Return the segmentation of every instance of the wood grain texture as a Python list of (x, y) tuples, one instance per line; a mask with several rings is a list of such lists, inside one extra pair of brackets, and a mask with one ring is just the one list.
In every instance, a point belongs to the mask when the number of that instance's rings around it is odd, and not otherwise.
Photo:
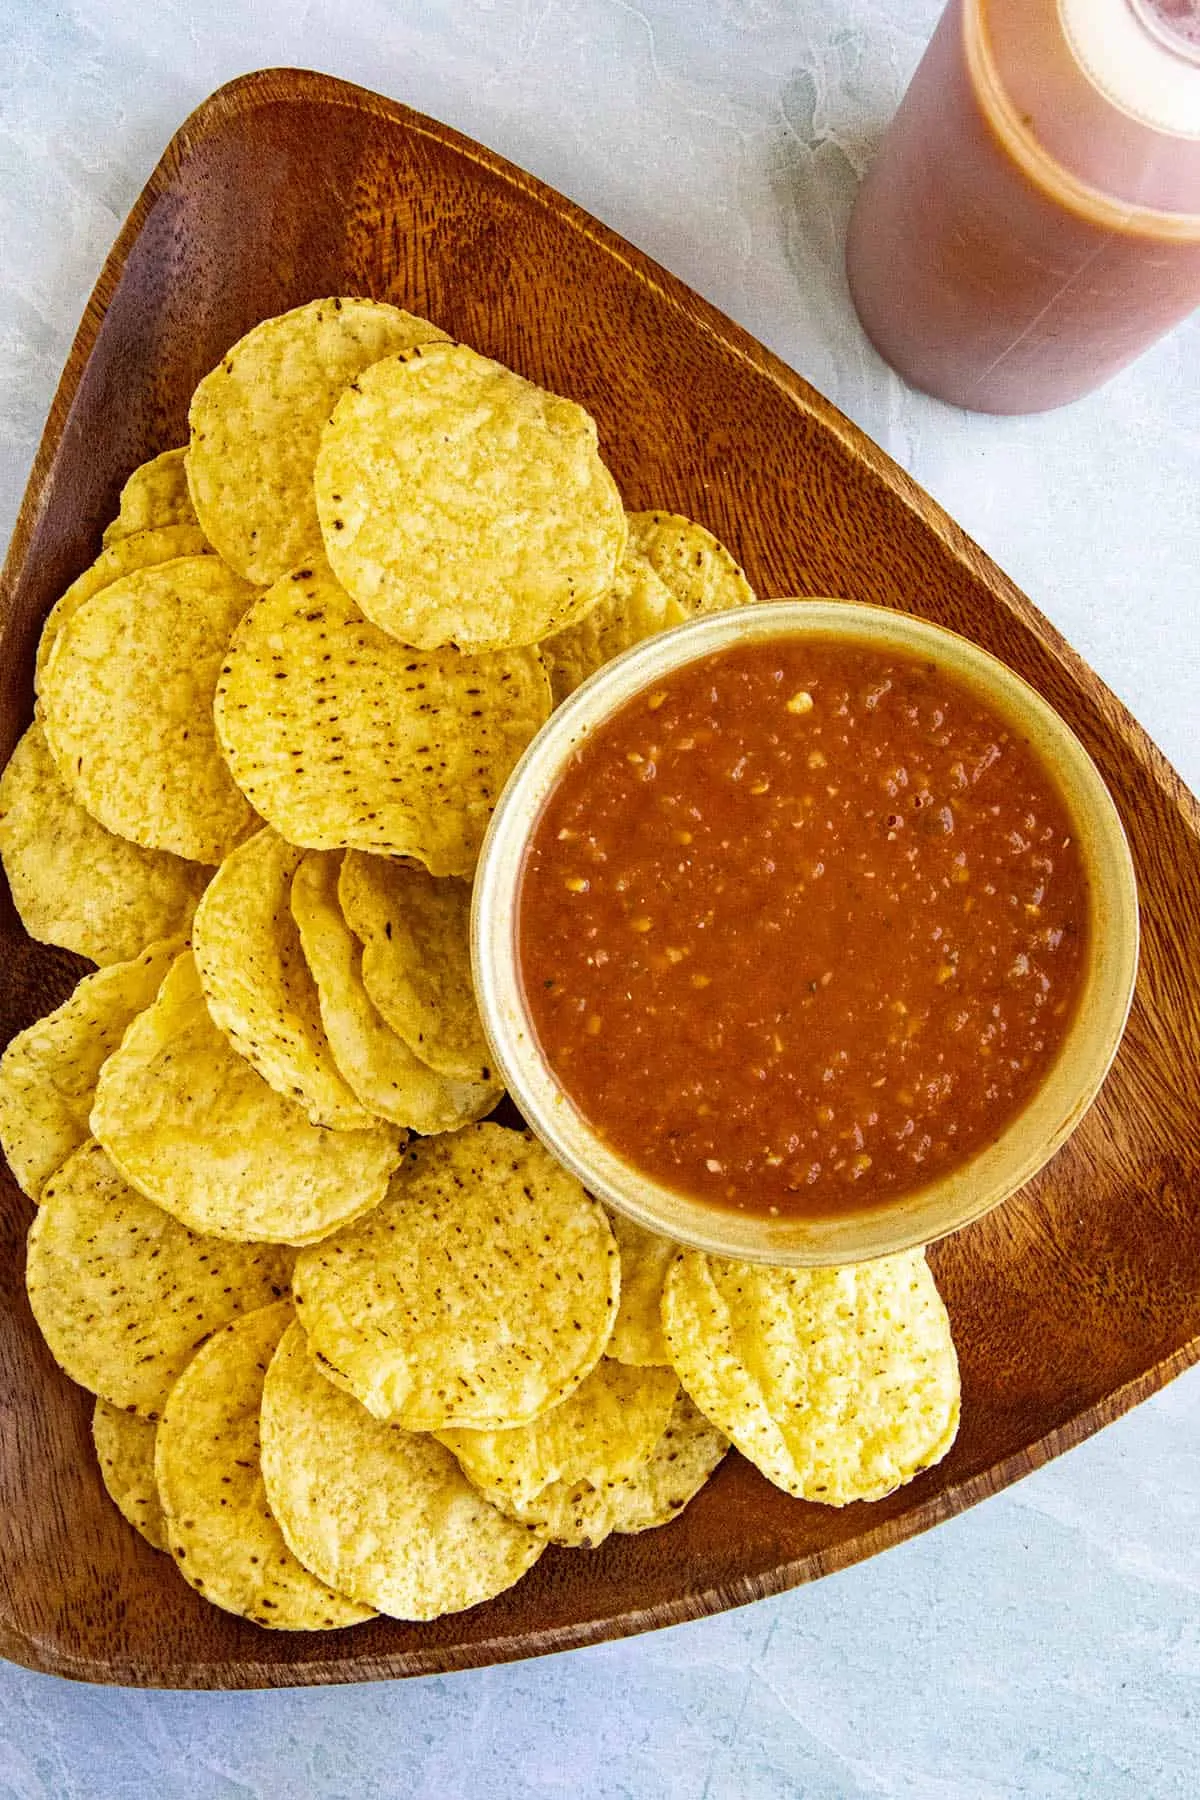
[[(458, 135), (391, 102), (318, 75), (276, 69), (222, 88), (177, 133), (129, 219), (90, 301), (51, 412), (0, 589), (0, 761), (31, 717), (34, 640), (52, 600), (92, 557), (129, 469), (182, 440), (191, 388), (233, 341), (259, 319), (323, 294), (357, 293), (397, 302), (590, 408), (628, 506), (677, 508), (705, 522), (734, 548), (761, 595), (834, 594), (898, 606), (965, 632), (1019, 670), (1073, 724), (1110, 784), (1130, 836), (1143, 898), (1143, 963), (1127, 1039), (1101, 1097), (1067, 1148), (1016, 1200), (932, 1252), (959, 1346), (964, 1382), (963, 1428), (950, 1458), (886, 1501), (834, 1511), (788, 1499), (735, 1456), (671, 1527), (589, 1552), (551, 1551), (515, 1590), (465, 1614), (420, 1627), (385, 1621), (330, 1635), (268, 1634), (206, 1606), (106, 1503), (89, 1441), (90, 1401), (53, 1368), (23, 1299), (23, 1239), (31, 1209), (5, 1173), (0, 1194), (0, 1654), (74, 1678), (165, 1686), (247, 1687), (355, 1680), (438, 1671), (537, 1654), (703, 1615), (816, 1577), (897, 1543), (996, 1491), (1122, 1413), (1200, 1355), (1200, 809), (1139, 727), (1017, 589), (891, 461), (790, 370), (661, 269), (549, 189)], [(85, 965), (23, 938), (6, 892), (0, 898), (0, 1042), (59, 1001)]]

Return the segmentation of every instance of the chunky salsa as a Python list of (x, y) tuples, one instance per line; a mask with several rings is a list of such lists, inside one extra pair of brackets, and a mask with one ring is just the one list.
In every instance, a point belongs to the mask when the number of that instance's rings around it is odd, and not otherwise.
[(827, 1215), (902, 1194), (963, 1162), (1002, 1132), (1042, 1081), (1065, 1035), (1080, 985), (1089, 913), (1085, 872), (1054, 779), (1019, 734), (935, 662), (845, 641), (779, 637), (726, 649), (676, 671), (626, 704), (582, 744), (552, 792), (533, 830), (519, 888), (518, 949), (527, 1001), (542, 1051), (569, 1098), (612, 1148), (652, 1177), (696, 1198), (761, 1215)]

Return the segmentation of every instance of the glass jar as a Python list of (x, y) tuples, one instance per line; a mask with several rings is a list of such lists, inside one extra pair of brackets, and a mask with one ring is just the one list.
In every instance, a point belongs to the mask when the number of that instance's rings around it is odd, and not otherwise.
[(882, 355), (913, 385), (962, 407), (1000, 413), (1035, 412), (1074, 400), (1107, 380), (1200, 303), (1200, 0), (951, 0), (860, 192), (849, 230), (846, 267), (859, 318)]

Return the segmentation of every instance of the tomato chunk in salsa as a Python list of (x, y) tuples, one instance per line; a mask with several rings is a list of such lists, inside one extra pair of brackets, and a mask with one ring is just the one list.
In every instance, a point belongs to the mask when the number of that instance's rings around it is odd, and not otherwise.
[(829, 1215), (901, 1195), (966, 1160), (1004, 1130), (1042, 1081), (1067, 1031), (1080, 985), (1088, 928), (1087, 877), (1054, 778), (1015, 730), (936, 663), (853, 642), (784, 637), (731, 647), (675, 671), (603, 722), (573, 755), (534, 826), (521, 875), (517, 924), (521, 976), (540, 1048), (564, 1090), (595, 1131), (632, 1165), (693, 1198), (761, 1215)]

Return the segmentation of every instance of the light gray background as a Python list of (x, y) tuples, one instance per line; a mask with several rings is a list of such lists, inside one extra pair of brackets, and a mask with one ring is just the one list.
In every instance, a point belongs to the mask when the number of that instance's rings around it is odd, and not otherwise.
[[(78, 315), (120, 223), (174, 127), (219, 82), (256, 66), (291, 62), (340, 74), (429, 111), (529, 167), (659, 259), (808, 376), (905, 465), (1016, 578), (1134, 710), (1193, 786), (1199, 787), (1200, 319), (1195, 319), (1104, 392), (1063, 413), (1019, 421), (966, 417), (907, 391), (873, 354), (856, 328), (841, 273), (840, 243), (855, 184), (933, 25), (937, 0), (317, 0), (0, 0), (0, 527), (7, 531)], [(932, 1535), (819, 1585), (720, 1619), (525, 1665), (373, 1688), (220, 1696), (91, 1691), (0, 1665), (0, 1796), (47, 1797), (426, 1797), (621, 1796), (724, 1800), (876, 1796), (907, 1800), (1167, 1800), (1200, 1792), (1200, 1376), (1192, 1375), (1071, 1456)]]

